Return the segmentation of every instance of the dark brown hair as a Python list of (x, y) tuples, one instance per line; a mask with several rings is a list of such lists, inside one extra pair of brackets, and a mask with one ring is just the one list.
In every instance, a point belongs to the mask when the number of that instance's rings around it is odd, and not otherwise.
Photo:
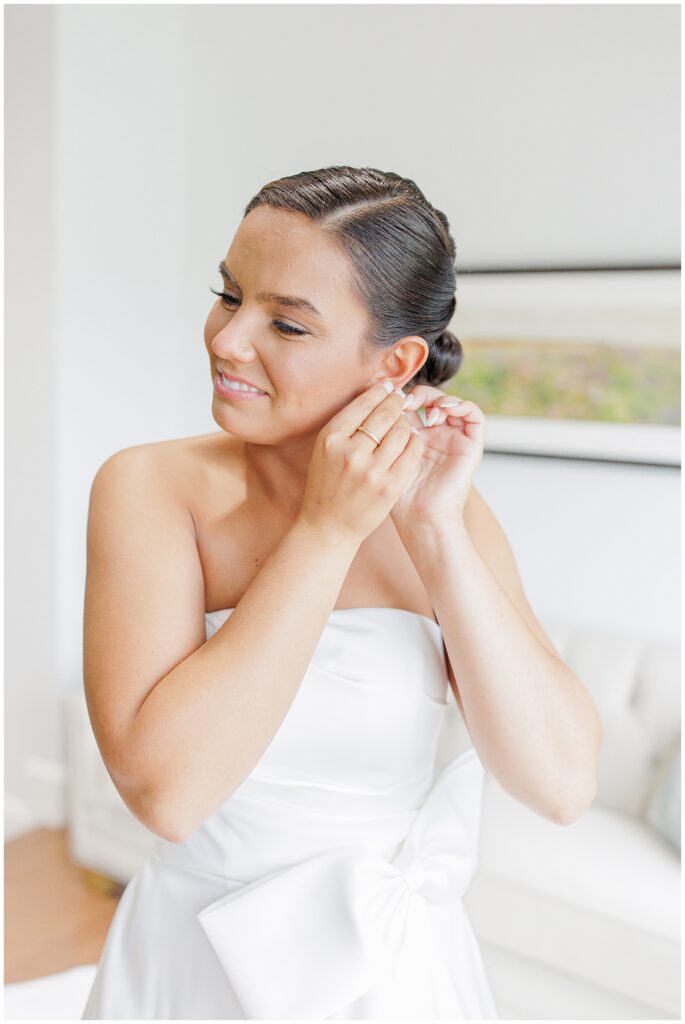
[(350, 285), (369, 313), (370, 327), (364, 344), (387, 347), (406, 335), (419, 335), (428, 343), (429, 355), (415, 376), (404, 385), (410, 388), (420, 383), (436, 387), (454, 377), (462, 363), (462, 343), (447, 329), (456, 308), (456, 249), (446, 214), (432, 206), (413, 180), (369, 167), (334, 166), (317, 170), (305, 171), (269, 182), (246, 206), (244, 216), (260, 204), (304, 214), (326, 231), (351, 263)]

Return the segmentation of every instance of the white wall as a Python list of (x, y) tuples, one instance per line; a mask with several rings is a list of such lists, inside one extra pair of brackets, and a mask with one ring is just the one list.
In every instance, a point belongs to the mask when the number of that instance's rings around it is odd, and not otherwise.
[(55, 212), (55, 116), (50, 94), (56, 77), (54, 42), (55, 7), (9, 5), (5, 7), (5, 395), (5, 700), (5, 816), (13, 831), (29, 827), (35, 815), (42, 816), (44, 798), (52, 808), (62, 789), (59, 768), (63, 758), (62, 732), (57, 714), (59, 696), (57, 663), (58, 607), (61, 585), (56, 573), (59, 527), (56, 520), (61, 458), (57, 433), (59, 398), (55, 390), (57, 352), (56, 347), (54, 274), (56, 257)]
[[(8, 830), (32, 818), (59, 824), (64, 746), (59, 694), (81, 683), (86, 513), (91, 478), (107, 455), (130, 444), (213, 431), (210, 379), (201, 335), (218, 261), (224, 255), (246, 204), (267, 180), (307, 168), (346, 163), (392, 169), (412, 178), (451, 219), (460, 268), (679, 263), (679, 9), (667, 6), (67, 5), (10, 5), (6, 8), (7, 92), (7, 526), (6, 788)], [(531, 602), (538, 614), (668, 636), (678, 635), (679, 474), (674, 470), (487, 455), (476, 481), (510, 536)]]
[(529, 601), (540, 618), (579, 626), (597, 626), (655, 639), (678, 639), (680, 634), (680, 470), (669, 467), (502, 455), (486, 452), (475, 483), (497, 515), (512, 545)]

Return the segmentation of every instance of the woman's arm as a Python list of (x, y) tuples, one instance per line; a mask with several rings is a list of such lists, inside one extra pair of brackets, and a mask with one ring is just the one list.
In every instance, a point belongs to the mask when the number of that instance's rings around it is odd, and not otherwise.
[(133, 742), (156, 751), (159, 785), (157, 792), (170, 820), (176, 819), (182, 841), (223, 804), (250, 773), (275, 735), (294, 700), (357, 550), (347, 539), (313, 527), (298, 518), (278, 543), (230, 616), (204, 645), (183, 661), (155, 686), (138, 712), (132, 728)]
[(602, 726), (595, 704), (582, 683), (565, 664), (533, 614), (523, 589), (512, 550), (502, 528), (480, 494), (472, 487), (462, 519), (452, 525), (402, 532), (402, 539), (425, 584), (442, 631), (448, 655), (450, 679), (472, 739), (485, 766), (509, 794), (543, 816), (560, 824), (572, 823), (593, 800), (596, 790), (597, 759), (602, 739)]

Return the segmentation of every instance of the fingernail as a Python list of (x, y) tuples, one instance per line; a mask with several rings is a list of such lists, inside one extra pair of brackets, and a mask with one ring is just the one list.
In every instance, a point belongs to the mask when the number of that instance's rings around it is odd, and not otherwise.
[(388, 393), (393, 392), (394, 388), (393, 382), (387, 379), (382, 381), (382, 385)]
[(407, 408), (414, 402), (415, 396), (411, 394), (408, 394), (405, 399), (403, 405), (403, 409)]
[(416, 434), (418, 434), (420, 433), (418, 429), (416, 427), (412, 426), (411, 429), (412, 432)]
[(463, 400), (458, 398), (454, 398), (449, 401), (443, 402), (441, 403), (440, 408), (451, 407), (455, 407), (461, 404)]
[(395, 393), (402, 396), (405, 396), (406, 392), (405, 393), (401, 387), (396, 389), (395, 388)]
[(428, 414), (426, 421), (426, 425), (429, 427), (435, 424), (440, 415), (439, 408), (433, 408)]

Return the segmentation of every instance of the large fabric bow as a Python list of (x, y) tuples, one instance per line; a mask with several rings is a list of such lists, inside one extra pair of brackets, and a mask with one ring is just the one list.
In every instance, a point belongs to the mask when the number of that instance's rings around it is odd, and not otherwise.
[(359, 847), (336, 847), (260, 878), (218, 899), (196, 915), (224, 970), (247, 1019), (325, 1019), (389, 977), (400, 989), (406, 969), (416, 978), (423, 972), (451, 1017), (464, 1017), (462, 1006), (436, 940), (427, 901), (443, 904), (463, 898), (477, 867), (484, 770), (474, 747), (470, 747), (443, 768), (413, 821), (397, 855), (390, 861), (375, 851)]

